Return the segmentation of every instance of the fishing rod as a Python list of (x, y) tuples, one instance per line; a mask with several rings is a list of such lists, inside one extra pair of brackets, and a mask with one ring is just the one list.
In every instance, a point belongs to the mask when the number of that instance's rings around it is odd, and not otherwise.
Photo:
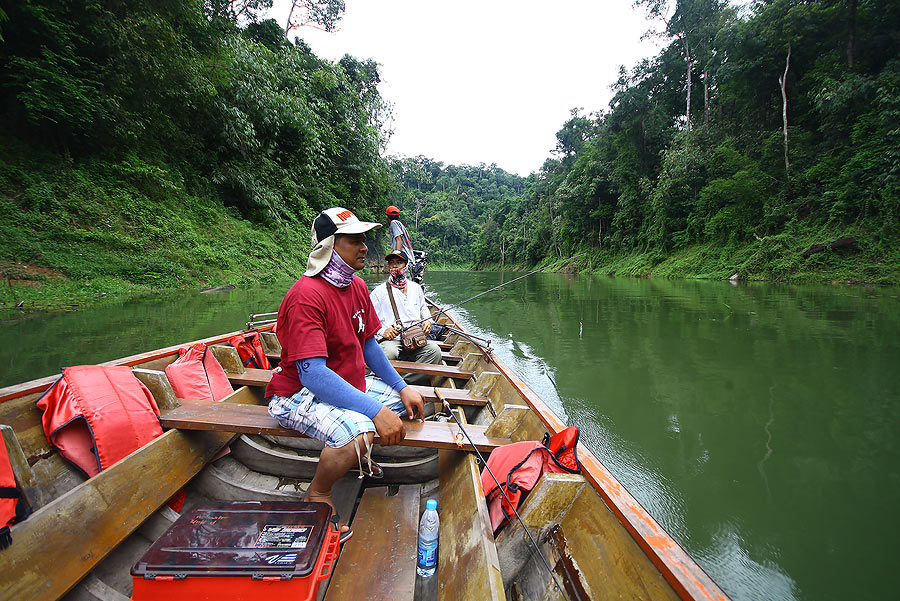
[(437, 313), (427, 318), (424, 318), (407, 326), (407, 328), (412, 326), (419, 325), (430, 319), (436, 320), (441, 314), (453, 309), (493, 291), (497, 290), (515, 282), (560, 264), (568, 262), (578, 258), (586, 254), (586, 251), (573, 256), (565, 258), (530, 272), (478, 294), (444, 309), (440, 309)]
[(456, 423), (462, 433), (465, 435), (481, 463), (488, 472), (495, 483), (499, 492), (504, 498), (515, 515), (531, 543), (551, 577), (556, 588), (564, 598), (568, 600), (568, 596), (560, 584), (555, 574), (537, 544), (533, 536), (518, 513), (516, 507), (510, 500), (494, 473), (487, 464), (486, 460), (477, 448), (474, 442), (454, 412), (439, 388), (433, 388), (435, 395)]
[(491, 347), (491, 340), (481, 337), (473, 335), (445, 324), (436, 324), (441, 326), (444, 329), (470, 341), (477, 346), (481, 347), (486, 352), (489, 354), (494, 350)]

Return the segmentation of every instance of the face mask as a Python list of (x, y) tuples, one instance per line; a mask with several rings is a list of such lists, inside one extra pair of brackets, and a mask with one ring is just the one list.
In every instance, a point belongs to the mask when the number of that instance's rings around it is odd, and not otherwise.
[(322, 277), (327, 281), (337, 287), (342, 288), (349, 286), (352, 281), (355, 270), (351, 267), (339, 256), (337, 252), (332, 251), (332, 257), (328, 264), (321, 272)]
[(407, 264), (402, 267), (395, 267), (389, 269), (390, 276), (389, 283), (396, 288), (402, 289), (406, 287), (407, 283), (406, 277), (408, 266)]

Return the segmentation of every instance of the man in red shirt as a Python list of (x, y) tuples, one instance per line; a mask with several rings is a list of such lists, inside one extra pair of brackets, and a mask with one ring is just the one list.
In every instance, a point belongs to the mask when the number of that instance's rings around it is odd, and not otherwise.
[[(367, 251), (365, 232), (378, 228), (380, 224), (361, 221), (349, 210), (336, 206), (317, 215), (312, 228), (312, 249), (305, 274), (288, 291), (278, 311), (277, 335), (282, 347), (280, 364), (266, 390), (270, 413), (280, 424), (325, 442), (314, 478), (307, 491), (306, 500), (324, 502), (332, 506), (332, 485), (358, 463), (361, 473), (380, 478), (380, 468), (370, 460), (369, 451), (376, 431), (384, 445), (398, 444), (406, 435), (400, 416), (424, 418), (424, 401), (421, 395), (408, 386), (390, 364), (374, 337), (382, 327), (370, 300), (366, 283), (353, 274), (363, 267)], [(342, 525), (342, 541), (350, 537), (350, 529)], [(377, 377), (364, 376), (367, 364)]]

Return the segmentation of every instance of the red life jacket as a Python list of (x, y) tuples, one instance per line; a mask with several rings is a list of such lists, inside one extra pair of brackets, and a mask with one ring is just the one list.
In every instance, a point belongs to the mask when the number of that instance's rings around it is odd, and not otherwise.
[[(495, 536), (515, 513), (523, 495), (532, 489), (544, 472), (558, 473), (562, 472), (579, 473), (581, 469), (577, 457), (576, 447), (579, 433), (577, 427), (571, 426), (552, 436), (545, 435), (543, 442), (525, 441), (502, 446), (492, 451), (486, 466), (481, 475), (481, 482), (488, 506), (492, 526)], [(500, 481), (498, 485), (491, 473)]]
[(176, 397), (183, 399), (215, 401), (221, 400), (234, 392), (232, 387), (224, 370), (205, 344), (197, 343), (189, 347), (179, 348), (179, 358), (165, 369), (166, 375), (170, 382)]
[(14, 474), (2, 436), (0, 436), (0, 550), (8, 547), (12, 542), (10, 530), (11, 525), (24, 519), (30, 514), (31, 510), (16, 483)]
[(229, 339), (229, 343), (236, 348), (245, 367), (251, 367), (259, 369), (270, 369), (270, 365), (262, 346), (259, 332), (254, 332), (239, 334)]
[(149, 390), (132, 373), (127, 366), (108, 366), (86, 365), (66, 368), (61, 378), (36, 401), (36, 405), (43, 410), (42, 425), (49, 442), (58, 449), (60, 454), (90, 477), (98, 473), (163, 433), (158, 420), (159, 410)]

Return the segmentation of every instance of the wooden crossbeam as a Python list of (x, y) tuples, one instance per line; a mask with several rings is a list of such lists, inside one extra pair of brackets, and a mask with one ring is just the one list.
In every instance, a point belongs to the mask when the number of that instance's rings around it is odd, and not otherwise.
[(463, 358), (457, 355), (453, 355), (448, 351), (442, 351), (441, 357), (443, 361), (453, 364), (459, 363)]
[[(228, 378), (233, 386), (251, 386), (262, 387), (267, 385), (272, 376), (272, 371), (251, 368), (247, 368), (243, 374), (228, 373)], [(452, 404), (483, 406), (489, 401), (486, 397), (472, 396), (466, 389), (439, 388), (447, 400)], [(434, 393), (434, 388), (429, 386), (420, 386), (414, 385), (413, 388), (417, 390), (424, 396), (426, 401), (438, 401)]]
[(449, 378), (469, 380), (474, 376), (473, 372), (465, 371), (453, 366), (429, 364), (394, 360), (390, 364), (400, 373), (416, 373)]
[[(194, 401), (183, 401), (180, 407), (164, 413), (159, 417), (162, 427), (191, 430), (222, 431), (248, 434), (305, 437), (301, 432), (281, 427), (269, 414), (265, 406), (255, 405), (238, 405), (227, 403), (213, 403)], [(458, 449), (457, 440), (458, 426), (452, 423), (427, 421), (421, 422), (403, 420), (407, 436), (399, 445), (441, 449)], [(485, 426), (469, 425), (466, 429), (479, 451), (488, 452), (511, 441), (507, 438), (488, 437), (484, 435)], [(467, 439), (462, 436), (463, 449), (471, 449)], [(380, 438), (376, 434), (375, 443), (380, 444)]]
[[(472, 396), (468, 390), (441, 387), (437, 389), (449, 403), (453, 405), (483, 406), (490, 402), (486, 397)], [(441, 402), (436, 395), (434, 387), (428, 386), (411, 385), (412, 388), (422, 394), (426, 402)]]
[(272, 370), (268, 370), (253, 368), (248, 368), (242, 373), (230, 373), (226, 372), (229, 380), (233, 386), (254, 386), (259, 387), (266, 386), (272, 378)]

